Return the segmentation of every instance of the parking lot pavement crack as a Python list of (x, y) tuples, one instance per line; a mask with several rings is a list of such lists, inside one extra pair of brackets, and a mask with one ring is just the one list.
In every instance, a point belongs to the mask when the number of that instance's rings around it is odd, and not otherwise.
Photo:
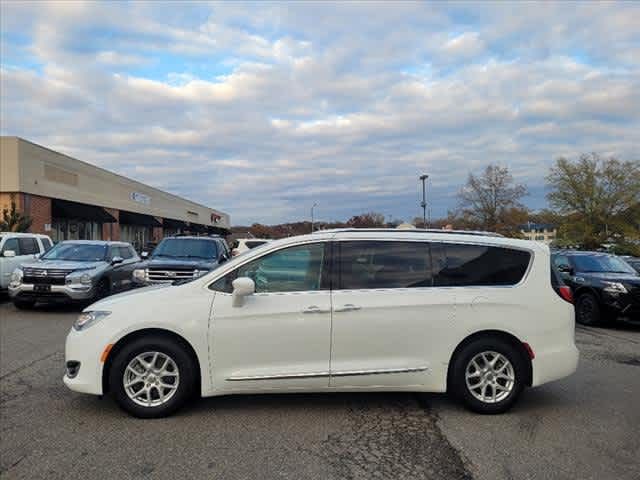
[(348, 424), (339, 432), (331, 433), (325, 441), (320, 453), (330, 468), (330, 474), (326, 477), (352, 480), (359, 479), (472, 479), (471, 474), (467, 470), (461, 457), (442, 434), (436, 423), (434, 413), (417, 403), (413, 395), (393, 396), (382, 395), (378, 397), (352, 397)]
[(57, 351), (34, 360), (13, 370), (6, 373), (0, 376), (0, 380), (3, 380), (15, 374), (19, 373), (28, 368), (36, 364), (37, 363), (57, 355), (61, 353)]

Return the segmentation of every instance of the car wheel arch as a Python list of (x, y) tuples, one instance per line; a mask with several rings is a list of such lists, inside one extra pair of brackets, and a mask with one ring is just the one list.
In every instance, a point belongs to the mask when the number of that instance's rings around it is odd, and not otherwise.
[(179, 334), (170, 330), (159, 328), (145, 328), (130, 332), (119, 339), (117, 341), (110, 350), (102, 371), (102, 393), (106, 395), (109, 391), (109, 376), (111, 367), (113, 360), (122, 349), (128, 344), (142, 337), (150, 335), (162, 336), (170, 339), (182, 346), (186, 351), (191, 359), (196, 369), (195, 377), (197, 382), (195, 388), (195, 392), (201, 396), (201, 369), (200, 362), (194, 348), (189, 341)]
[(488, 330), (481, 330), (470, 334), (460, 341), (452, 353), (449, 359), (446, 382), (447, 382), (446, 389), (452, 384), (451, 380), (453, 361), (457, 354), (467, 345), (476, 340), (481, 338), (492, 337), (501, 339), (511, 344), (520, 352), (524, 359), (527, 370), (525, 385), (531, 386), (533, 379), (533, 368), (531, 359), (521, 340), (511, 333), (501, 330), (490, 329)]
[(601, 299), (599, 292), (595, 289), (589, 286), (582, 286), (578, 288), (577, 288), (574, 293), (574, 297), (576, 300), (581, 296), (585, 294), (590, 294), (594, 296), (599, 303)]

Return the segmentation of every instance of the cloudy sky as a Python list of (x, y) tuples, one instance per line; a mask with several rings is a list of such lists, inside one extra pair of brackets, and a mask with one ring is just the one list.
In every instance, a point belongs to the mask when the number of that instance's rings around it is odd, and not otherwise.
[(526, 203), (533, 208), (545, 207), (544, 177), (554, 158), (593, 151), (626, 159), (640, 158), (640, 3), (422, 3), (418, 2), (256, 3), (35, 2), (3, 1), (1, 7), (0, 133), (16, 135), (230, 213), (234, 224), (270, 223), (307, 218), (315, 201), (320, 219), (343, 219), (370, 209), (404, 220), (420, 215), (418, 174), (428, 172), (432, 218), (442, 216), (455, 205), (455, 193), (469, 174), (492, 162), (508, 166), (518, 181), (530, 186)]

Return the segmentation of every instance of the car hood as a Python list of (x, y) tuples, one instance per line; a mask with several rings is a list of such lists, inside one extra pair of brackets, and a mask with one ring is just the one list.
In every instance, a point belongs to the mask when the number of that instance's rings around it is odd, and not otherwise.
[(159, 290), (163, 290), (172, 286), (169, 284), (158, 284), (145, 287), (138, 288), (114, 295), (105, 298), (89, 306), (84, 310), (96, 310), (109, 309), (110, 306), (120, 303), (120, 301), (128, 297), (140, 296), (141, 301), (143, 297), (157, 294)]
[(608, 281), (620, 282), (637, 285), (640, 285), (640, 276), (629, 273), (599, 272), (592, 272), (584, 273), (578, 272), (575, 276), (580, 276), (586, 278)]
[(108, 263), (103, 261), (93, 262), (83, 262), (63, 260), (39, 260), (22, 264), (22, 268), (42, 268), (46, 269), (77, 270), (88, 270), (105, 266)]
[(161, 257), (163, 258), (153, 258), (147, 261), (143, 265), (143, 267), (162, 268), (193, 268), (203, 270), (208, 270), (212, 269), (218, 265), (217, 261), (213, 259), (210, 260), (197, 258), (186, 258), (174, 259)]

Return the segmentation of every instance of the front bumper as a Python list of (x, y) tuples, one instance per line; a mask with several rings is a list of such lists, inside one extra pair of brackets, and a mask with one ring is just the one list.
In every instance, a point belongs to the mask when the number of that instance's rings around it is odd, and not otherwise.
[(35, 290), (35, 285), (22, 283), (16, 286), (9, 286), (8, 290), (10, 298), (21, 300), (47, 301), (54, 302), (69, 302), (91, 300), (95, 294), (95, 288), (93, 285), (87, 286), (55, 285), (50, 285), (50, 291), (44, 292)]
[(70, 389), (75, 392), (99, 395), (103, 395), (102, 380), (103, 364), (100, 359), (100, 357), (106, 346), (100, 334), (100, 325), (96, 325), (85, 331), (76, 332), (72, 327), (67, 337), (65, 347), (65, 366), (70, 362), (79, 362), (79, 367), (72, 379), (66, 372), (63, 378), (64, 384)]
[(627, 293), (609, 293), (605, 292), (602, 297), (602, 301), (606, 308), (616, 314), (627, 317), (633, 320), (640, 320), (640, 287), (637, 287)]

